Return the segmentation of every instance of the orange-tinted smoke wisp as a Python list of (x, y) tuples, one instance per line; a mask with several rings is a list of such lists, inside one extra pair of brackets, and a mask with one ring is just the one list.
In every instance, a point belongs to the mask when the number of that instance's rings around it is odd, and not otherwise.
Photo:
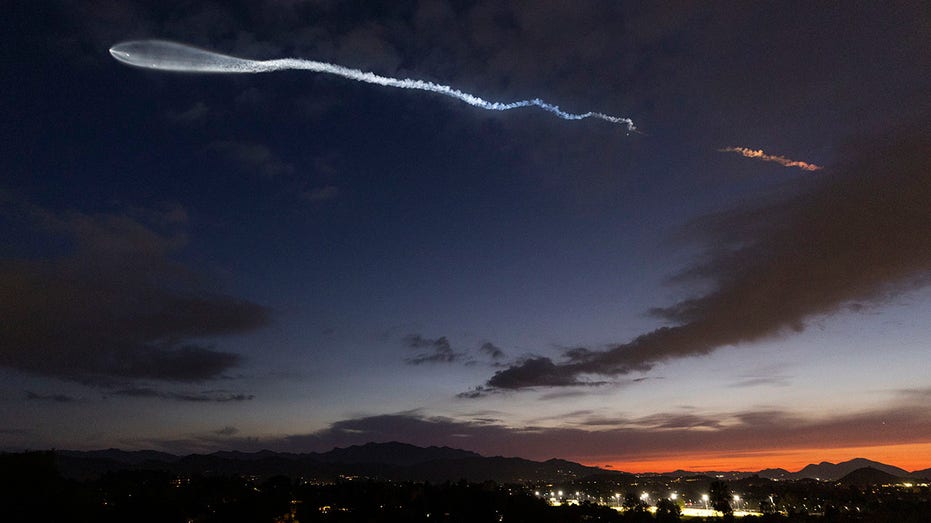
[(782, 156), (765, 154), (763, 150), (755, 150), (743, 147), (726, 147), (718, 150), (720, 152), (735, 152), (740, 154), (745, 157), (759, 159), (763, 161), (775, 162), (786, 167), (796, 167), (808, 171), (815, 171), (823, 168), (817, 165), (802, 161), (797, 161), (786, 158)]

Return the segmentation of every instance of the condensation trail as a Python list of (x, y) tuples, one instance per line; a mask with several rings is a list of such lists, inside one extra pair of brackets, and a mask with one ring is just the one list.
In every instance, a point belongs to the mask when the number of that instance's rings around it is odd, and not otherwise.
[(787, 167), (796, 167), (808, 171), (815, 171), (823, 168), (817, 165), (801, 161), (792, 160), (781, 156), (765, 154), (763, 150), (755, 150), (743, 147), (726, 147), (718, 150), (720, 152), (735, 152), (740, 154), (745, 157), (750, 158), (759, 159), (763, 161), (774, 162)]
[(318, 61), (291, 58), (267, 60), (252, 60), (224, 55), (173, 42), (154, 40), (122, 42), (110, 48), (111, 55), (121, 62), (138, 67), (169, 71), (209, 73), (260, 73), (284, 70), (303, 70), (331, 74), (357, 81), (391, 87), (428, 91), (445, 95), (486, 110), (502, 111), (526, 107), (537, 107), (565, 120), (578, 120), (594, 118), (625, 125), (630, 132), (637, 128), (631, 119), (597, 112), (589, 112), (577, 114), (563, 111), (558, 106), (547, 103), (538, 98), (507, 103), (487, 101), (479, 97), (448, 86), (427, 81), (387, 77), (342, 66)]

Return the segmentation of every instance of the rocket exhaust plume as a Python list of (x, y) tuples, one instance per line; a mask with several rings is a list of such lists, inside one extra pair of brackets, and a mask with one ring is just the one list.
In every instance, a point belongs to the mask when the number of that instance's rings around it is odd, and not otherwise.
[(745, 157), (759, 159), (763, 161), (774, 162), (787, 167), (796, 167), (808, 171), (815, 171), (823, 168), (820, 166), (802, 161), (797, 161), (786, 158), (782, 156), (764, 154), (763, 150), (755, 150), (743, 147), (727, 147), (717, 150), (720, 152), (735, 152), (740, 154)]
[(325, 62), (291, 58), (267, 60), (253, 60), (224, 55), (173, 42), (154, 40), (142, 40), (119, 43), (110, 49), (111, 55), (120, 62), (139, 67), (167, 71), (206, 73), (259, 73), (286, 70), (303, 70), (331, 74), (357, 81), (390, 87), (428, 91), (458, 99), (473, 106), (488, 110), (502, 111), (526, 107), (537, 107), (565, 120), (599, 119), (626, 126), (629, 132), (637, 129), (631, 119), (597, 112), (569, 113), (538, 98), (506, 103), (489, 101), (446, 85), (420, 80), (393, 78)]

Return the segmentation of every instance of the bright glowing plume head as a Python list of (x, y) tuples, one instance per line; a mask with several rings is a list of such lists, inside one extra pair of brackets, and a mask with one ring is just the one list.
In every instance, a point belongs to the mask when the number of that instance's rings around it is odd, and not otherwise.
[(255, 72), (254, 67), (255, 61), (228, 56), (177, 43), (159, 40), (142, 40), (124, 42), (113, 46), (110, 50), (110, 54), (119, 61), (132, 66), (166, 71), (189, 72), (244, 73), (249, 72)]

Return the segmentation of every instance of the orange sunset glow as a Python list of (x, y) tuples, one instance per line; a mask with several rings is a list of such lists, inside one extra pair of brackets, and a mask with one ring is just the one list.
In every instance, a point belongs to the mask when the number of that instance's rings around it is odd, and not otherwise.
[(822, 461), (839, 462), (859, 457), (864, 457), (900, 467), (907, 470), (915, 470), (925, 468), (931, 465), (931, 442), (895, 445), (795, 449), (708, 454), (704, 453), (671, 454), (661, 457), (645, 457), (647, 459), (602, 461), (589, 461), (585, 464), (604, 467), (616, 470), (636, 473), (673, 471), (677, 469), (695, 471), (737, 471), (750, 472), (770, 468), (782, 468), (792, 472), (802, 469), (806, 465)]

